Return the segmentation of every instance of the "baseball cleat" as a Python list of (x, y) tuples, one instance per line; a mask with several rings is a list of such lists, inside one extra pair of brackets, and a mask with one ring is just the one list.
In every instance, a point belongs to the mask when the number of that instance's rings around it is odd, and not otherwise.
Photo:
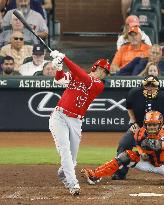
[(73, 185), (75, 186), (69, 189), (70, 190), (70, 194), (74, 196), (76, 196), (80, 194), (80, 188), (79, 184), (75, 184), (77, 185)]
[(101, 178), (94, 177), (93, 174), (94, 172), (90, 169), (82, 169), (81, 172), (83, 175), (87, 180), (87, 181), (90, 185), (94, 185), (99, 182), (100, 182)]
[(69, 185), (67, 181), (64, 173), (63, 170), (59, 170), (58, 173), (58, 179), (64, 184), (65, 188), (69, 188)]

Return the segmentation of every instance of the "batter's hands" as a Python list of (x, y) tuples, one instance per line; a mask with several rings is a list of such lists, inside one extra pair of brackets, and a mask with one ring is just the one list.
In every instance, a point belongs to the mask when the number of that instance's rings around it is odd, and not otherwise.
[(65, 54), (58, 52), (60, 51), (55, 50), (51, 52), (50, 55), (51, 57), (55, 59), (58, 58), (62, 61), (64, 59), (65, 55)]
[(57, 58), (53, 59), (52, 63), (54, 68), (55, 68), (60, 71), (63, 69), (63, 61), (62, 63), (61, 59), (60, 59)]
[(140, 129), (140, 128), (136, 122), (132, 123), (131, 122), (130, 131), (132, 131), (134, 133)]

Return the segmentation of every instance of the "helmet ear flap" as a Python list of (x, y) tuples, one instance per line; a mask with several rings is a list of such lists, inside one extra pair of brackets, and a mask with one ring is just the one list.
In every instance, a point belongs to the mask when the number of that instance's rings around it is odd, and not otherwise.
[(97, 67), (94, 63), (92, 67), (91, 66), (91, 71), (94, 72), (95, 72), (95, 71)]
[(108, 60), (109, 59), (100, 59), (96, 61), (91, 68), (91, 71), (94, 72), (96, 71), (97, 66), (101, 67), (101, 68), (106, 70), (110, 72), (110, 64)]

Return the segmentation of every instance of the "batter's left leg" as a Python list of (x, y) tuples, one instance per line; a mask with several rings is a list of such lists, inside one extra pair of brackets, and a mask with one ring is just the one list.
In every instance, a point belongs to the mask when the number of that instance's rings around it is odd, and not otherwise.
[(78, 184), (78, 180), (76, 178), (74, 167), (74, 162), (73, 164), (72, 156), (70, 148), (69, 128), (67, 122), (65, 118), (66, 116), (62, 113), (56, 112), (52, 114), (50, 118), (50, 126), (49, 126), (54, 139), (57, 147), (57, 149), (61, 158), (61, 165), (63, 169), (65, 176), (70, 188), (74, 185)]
[(82, 121), (75, 118), (69, 118), (67, 121), (67, 122), (70, 126), (69, 125), (70, 131), (69, 129), (70, 133), (70, 147), (73, 163), (75, 167), (77, 163), (77, 156), (79, 148), (81, 137), (81, 129)]

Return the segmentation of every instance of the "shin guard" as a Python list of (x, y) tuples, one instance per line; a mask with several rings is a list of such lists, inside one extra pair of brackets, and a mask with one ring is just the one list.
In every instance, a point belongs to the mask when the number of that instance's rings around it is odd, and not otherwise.
[(105, 164), (98, 167), (94, 170), (94, 176), (98, 178), (104, 177), (107, 176), (111, 176), (119, 169), (119, 165), (117, 160), (115, 158), (110, 161), (106, 163)]

